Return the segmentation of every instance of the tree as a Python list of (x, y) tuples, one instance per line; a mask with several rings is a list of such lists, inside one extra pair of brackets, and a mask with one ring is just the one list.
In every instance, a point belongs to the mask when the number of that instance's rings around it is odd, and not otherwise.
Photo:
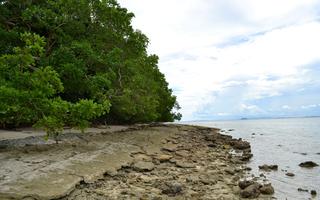
[(0, 95), (1, 99), (0, 110), (0, 122), (1, 126), (15, 126), (33, 124), (36, 126), (45, 128), (49, 136), (57, 137), (65, 125), (70, 125), (78, 128), (82, 130), (89, 125), (89, 121), (106, 113), (109, 109), (110, 105), (108, 101), (103, 102), (103, 104), (94, 103), (92, 100), (81, 100), (76, 103), (71, 103), (63, 100), (55, 95), (59, 92), (63, 92), (63, 86), (58, 74), (51, 66), (42, 67), (38, 67), (37, 63), (43, 55), (44, 47), (45, 43), (43, 38), (35, 34), (27, 33), (22, 33), (21, 38), (25, 43), (25, 47), (16, 47), (13, 54), (5, 54), (0, 57)]
[[(0, 0), (0, 37), (4, 39), (0, 41), (0, 53), (2, 60), (2, 66), (1, 77), (5, 83), (1, 90), (6, 91), (1, 94), (1, 99), (16, 96), (15, 103), (8, 102), (1, 105), (1, 109), (6, 110), (1, 122), (2, 126), (16, 126), (20, 124), (41, 124), (49, 129), (55, 125), (61, 127), (67, 123), (72, 123), (85, 113), (76, 113), (75, 108), (90, 107), (90, 112), (94, 111), (95, 115), (87, 116), (81, 124), (104, 121), (122, 123), (128, 123), (162, 121), (171, 121), (181, 118), (181, 114), (172, 112), (172, 108), (179, 108), (175, 97), (169, 88), (164, 76), (158, 69), (158, 56), (147, 54), (148, 38), (141, 32), (132, 28), (131, 21), (134, 15), (123, 8), (114, 0), (28, 0), (8, 1)], [(26, 33), (32, 36), (32, 46), (38, 50), (28, 50), (29, 46), (20, 37)], [(55, 120), (54, 113), (58, 110), (64, 110), (63, 117)], [(19, 71), (19, 66), (26, 66), (23, 71)], [(29, 75), (33, 77), (34, 81), (28, 80)], [(35, 106), (30, 106), (30, 98)], [(64, 119), (63, 123), (58, 119)], [(12, 70), (7, 71), (11, 66)]]

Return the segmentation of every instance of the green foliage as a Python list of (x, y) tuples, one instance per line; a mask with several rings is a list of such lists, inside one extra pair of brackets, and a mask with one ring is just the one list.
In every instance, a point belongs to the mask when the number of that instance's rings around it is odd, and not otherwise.
[(25, 43), (24, 47), (15, 47), (12, 54), (3, 54), (0, 58), (0, 96), (1, 100), (0, 109), (0, 122), (2, 126), (9, 125), (17, 126), (21, 124), (32, 124), (41, 118), (45, 113), (49, 98), (53, 97), (55, 94), (63, 90), (63, 86), (59, 78), (58, 73), (53, 70), (53, 68), (48, 66), (37, 68), (37, 61), (43, 52), (44, 38), (40, 37), (36, 34), (25, 33), (20, 36)]
[(58, 135), (62, 132), (64, 126), (69, 125), (76, 128), (80, 129), (82, 131), (91, 124), (89, 121), (104, 114), (109, 111), (110, 106), (108, 101), (103, 104), (99, 104), (95, 103), (91, 100), (81, 100), (76, 103), (72, 103), (64, 101), (59, 98), (55, 99), (51, 100), (49, 105), (47, 109), (48, 116), (45, 116), (36, 123), (34, 127), (39, 127), (44, 128), (48, 136), (53, 138), (57, 140)]
[(100, 104), (93, 102), (93, 100), (81, 100), (75, 104), (54, 96), (59, 92), (63, 92), (63, 86), (58, 74), (53, 68), (49, 66), (37, 68), (37, 62), (43, 53), (45, 44), (44, 39), (35, 34), (25, 33), (21, 35), (21, 39), (25, 42), (25, 46), (14, 48), (14, 53), (0, 56), (0, 69), (1, 73), (0, 78), (0, 95), (1, 99), (0, 110), (0, 122), (2, 126), (9, 125), (16, 126), (36, 123), (35, 126), (45, 128), (49, 136), (56, 138), (62, 130), (64, 126), (69, 125), (76, 127), (82, 130), (88, 126), (91, 120), (104, 114), (109, 111), (110, 103), (106, 101)]
[(131, 21), (134, 15), (123, 8), (114, 0), (49, 0), (7, 1), (1, 0), (0, 5), (0, 66), (0, 118), (1, 126), (14, 126), (34, 124), (44, 127), (54, 135), (66, 125), (73, 126), (83, 129), (91, 122), (105, 121), (123, 123), (149, 122), (156, 121), (172, 121), (181, 118), (181, 114), (171, 111), (179, 109), (176, 99), (169, 88), (164, 76), (158, 69), (158, 56), (147, 54), (148, 38), (141, 32), (132, 28)]

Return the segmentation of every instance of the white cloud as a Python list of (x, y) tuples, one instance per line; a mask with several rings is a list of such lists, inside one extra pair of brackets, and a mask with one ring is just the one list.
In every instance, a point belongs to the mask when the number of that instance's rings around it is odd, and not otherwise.
[(287, 105), (283, 105), (282, 108), (282, 109), (286, 109), (287, 110), (291, 109), (291, 107)]
[[(320, 26), (317, 10), (320, 4), (317, 0), (309, 0), (305, 1), (295, 0), (286, 1), (270, 0), (259, 1), (253, 0), (188, 0), (184, 1), (176, 0), (165, 0), (161, 1), (151, 0), (120, 0), (121, 4), (127, 7), (136, 14), (133, 25), (144, 32), (151, 40), (149, 51), (160, 56), (159, 68), (165, 74), (170, 86), (178, 89), (176, 93), (185, 120), (193, 119), (195, 113), (208, 103), (216, 101), (220, 93), (230, 87), (237, 88), (242, 88), (241, 93), (229, 98), (237, 99), (239, 106), (249, 100), (280, 96), (290, 88), (301, 86), (311, 81), (306, 75), (307, 71), (303, 67), (320, 59)], [(262, 110), (256, 109), (256, 113)]]
[(308, 109), (315, 108), (319, 105), (311, 104), (309, 105), (304, 105), (300, 107), (303, 109)]
[(252, 112), (263, 112), (263, 110), (256, 105), (251, 105), (241, 104), (240, 107), (240, 111), (245, 112), (247, 111)]
[(229, 113), (219, 113), (216, 115), (221, 116), (229, 116), (231, 114)]

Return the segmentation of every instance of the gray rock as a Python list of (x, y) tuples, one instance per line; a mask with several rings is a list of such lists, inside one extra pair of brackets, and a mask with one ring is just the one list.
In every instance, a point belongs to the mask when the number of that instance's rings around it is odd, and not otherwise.
[(203, 174), (199, 176), (200, 182), (204, 184), (205, 185), (212, 185), (217, 183), (216, 177), (204, 174)]
[(211, 143), (206, 146), (213, 148), (216, 148), (218, 146), (214, 143)]
[(294, 175), (296, 174), (289, 172), (285, 174), (290, 177), (296, 176)]
[(262, 194), (269, 195), (274, 194), (274, 188), (270, 185), (272, 184), (267, 184), (265, 185), (264, 185), (259, 189)]
[(165, 183), (161, 188), (162, 192), (162, 194), (165, 194), (169, 196), (176, 196), (182, 193), (183, 189), (182, 185), (179, 183), (175, 183), (177, 182), (172, 183), (168, 182), (169, 183)]
[(247, 171), (251, 171), (253, 169), (250, 167), (245, 167), (244, 170)]
[(255, 184), (250, 185), (240, 192), (240, 194), (242, 198), (256, 198), (260, 195), (260, 191), (259, 189), (260, 185), (256, 183), (253, 183)]
[(162, 147), (162, 151), (163, 150), (171, 152), (175, 152), (177, 149), (178, 145), (176, 144), (166, 143), (168, 144), (166, 144)]
[(194, 168), (194, 165), (190, 163), (178, 160), (177, 160), (175, 164), (176, 164), (177, 167), (184, 168)]
[(241, 139), (234, 141), (233, 141), (229, 144), (235, 149), (242, 150), (249, 149), (250, 147), (250, 143), (246, 141), (242, 141)]
[(235, 174), (235, 170), (231, 168), (227, 168), (226, 170), (225, 168), (225, 172), (228, 174), (233, 175)]
[(155, 158), (157, 159), (161, 162), (166, 162), (170, 160), (173, 156), (164, 154), (160, 154), (162, 155), (159, 155)]
[(239, 181), (238, 186), (242, 189), (244, 189), (249, 186), (255, 183), (251, 180), (241, 180), (243, 181)]
[(142, 172), (143, 171), (152, 171), (155, 167), (155, 165), (151, 162), (139, 161), (135, 163), (134, 164), (133, 166), (134, 170)]
[(319, 166), (318, 164), (312, 161), (307, 161), (299, 164), (300, 167), (311, 168)]
[(309, 192), (309, 190), (307, 189), (298, 188), (297, 190), (300, 192)]
[(250, 153), (247, 153), (243, 154), (240, 160), (245, 161), (249, 161), (253, 156), (254, 155)]
[(265, 165), (259, 166), (260, 171), (261, 170), (268, 171), (274, 170), (278, 170), (278, 165), (269, 165), (263, 164)]

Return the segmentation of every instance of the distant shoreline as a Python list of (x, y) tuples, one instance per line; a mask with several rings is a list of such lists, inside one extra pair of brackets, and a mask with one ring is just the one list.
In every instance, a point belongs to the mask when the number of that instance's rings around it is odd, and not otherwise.
[(204, 122), (225, 121), (236, 121), (257, 120), (264, 120), (281, 119), (291, 119), (308, 118), (320, 118), (320, 116), (297, 116), (295, 117), (271, 117), (249, 118), (245, 118), (227, 119), (220, 119), (204, 120), (197, 120), (185, 121), (173, 122), (176, 123), (181, 124), (188, 123), (186, 124), (191, 123), (196, 122), (194, 123), (201, 122), (199, 123)]

